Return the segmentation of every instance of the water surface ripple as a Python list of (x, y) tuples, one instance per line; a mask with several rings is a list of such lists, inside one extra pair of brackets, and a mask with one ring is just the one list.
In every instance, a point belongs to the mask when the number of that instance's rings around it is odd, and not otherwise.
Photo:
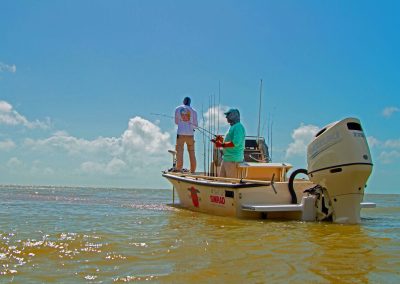
[(362, 223), (358, 225), (340, 225), (328, 223), (314, 223), (287, 221), (263, 221), (245, 220), (195, 213), (167, 205), (172, 202), (172, 191), (167, 189), (76, 188), (43, 186), (0, 186), (0, 283), (111, 283), (134, 282), (171, 283), (400, 283), (400, 195), (367, 195), (366, 199), (377, 203), (379, 208), (362, 210)]

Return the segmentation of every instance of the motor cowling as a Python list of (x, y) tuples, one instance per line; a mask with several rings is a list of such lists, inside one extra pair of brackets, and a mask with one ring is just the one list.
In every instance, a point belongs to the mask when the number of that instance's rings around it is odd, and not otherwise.
[(363, 199), (365, 186), (372, 170), (372, 161), (367, 141), (359, 120), (355, 118), (347, 118), (340, 121), (329, 124), (317, 133), (307, 149), (308, 175), (312, 182), (319, 185), (323, 188), (324, 198), (329, 201), (324, 203), (332, 208), (329, 209), (333, 222), (340, 223), (360, 223), (360, 217), (361, 203)]

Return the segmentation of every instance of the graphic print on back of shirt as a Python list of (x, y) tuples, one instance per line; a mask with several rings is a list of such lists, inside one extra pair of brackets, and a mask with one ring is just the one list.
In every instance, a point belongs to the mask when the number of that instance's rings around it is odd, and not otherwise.
[(191, 117), (191, 114), (190, 110), (186, 109), (187, 108), (182, 108), (180, 111), (181, 120), (185, 122), (189, 122)]

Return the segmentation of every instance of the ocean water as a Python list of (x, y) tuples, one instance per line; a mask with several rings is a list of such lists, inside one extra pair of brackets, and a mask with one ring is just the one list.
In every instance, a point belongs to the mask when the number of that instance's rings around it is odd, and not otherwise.
[(322, 222), (272, 221), (243, 220), (191, 212), (166, 205), (172, 203), (172, 189), (137, 189), (17, 186), (0, 186), (0, 283), (122, 283), (126, 282), (167, 283), (400, 283), (400, 195), (366, 195), (366, 201), (377, 202), (377, 209), (362, 209), (362, 222), (358, 225), (341, 225)]

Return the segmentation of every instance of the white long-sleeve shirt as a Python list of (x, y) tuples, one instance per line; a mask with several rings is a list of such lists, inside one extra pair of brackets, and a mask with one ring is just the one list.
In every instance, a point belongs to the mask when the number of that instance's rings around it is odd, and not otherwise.
[(191, 107), (186, 105), (181, 105), (176, 108), (175, 113), (175, 122), (178, 126), (177, 134), (180, 135), (194, 135), (194, 129), (198, 126), (197, 115), (197, 111)]

